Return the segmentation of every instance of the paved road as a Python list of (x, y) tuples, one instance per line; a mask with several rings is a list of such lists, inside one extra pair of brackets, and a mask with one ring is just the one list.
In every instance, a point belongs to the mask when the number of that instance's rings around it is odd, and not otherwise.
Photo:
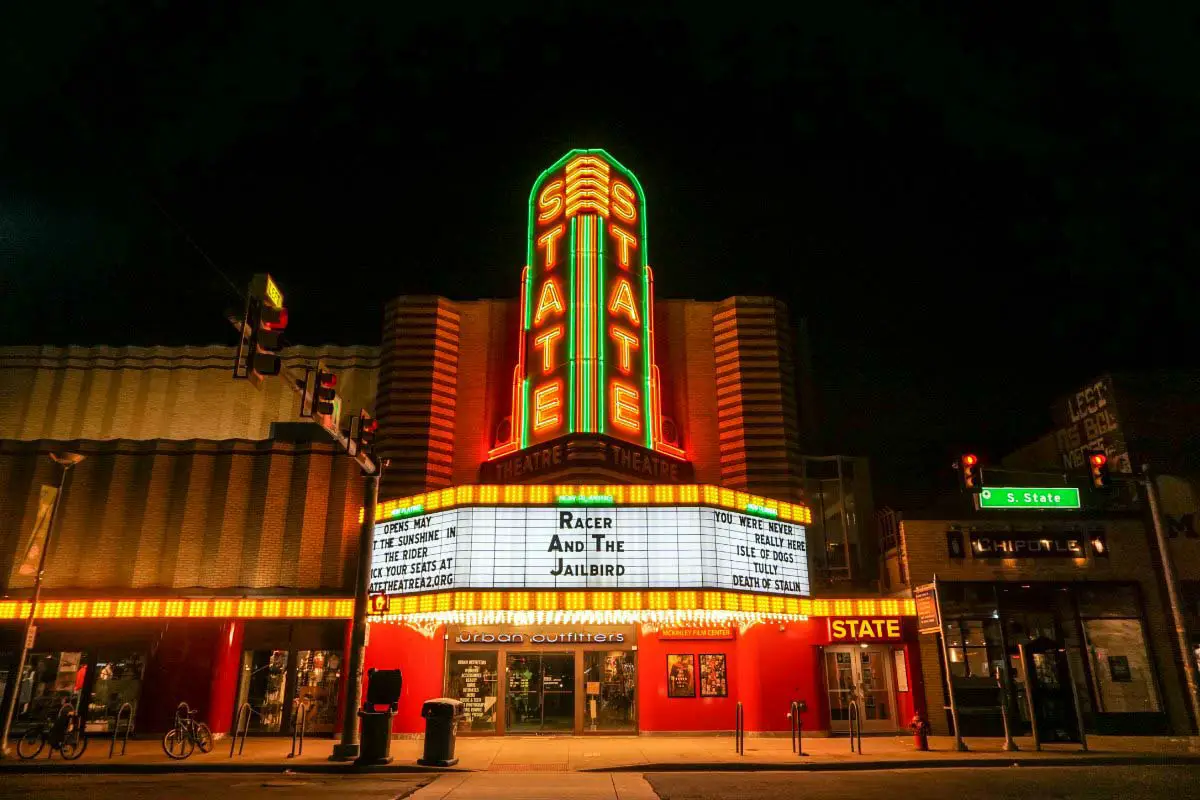
[(1163, 766), (1109, 767), (992, 768), (805, 773), (672, 773), (646, 774), (646, 778), (662, 800), (763, 800), (801, 797), (805, 800), (844, 800), (848, 798), (879, 797), (959, 800), (971, 797), (985, 797), (991, 800), (1060, 800), (1168, 798), (1175, 800), (1200, 797), (1200, 768)]
[(415, 775), (230, 774), (212, 775), (5, 775), (0, 782), (0, 800), (35, 797), (39, 800), (143, 800), (177, 796), (190, 800), (232, 800), (269, 797), (320, 800), (341, 797), (369, 800), (488, 800), (658, 800), (695, 800), (766, 800), (801, 797), (805, 800), (845, 800), (856, 797), (895, 797), (961, 800), (965, 797), (985, 797), (989, 800), (1060, 800), (1168, 798), (1172, 800), (1200, 799), (1200, 767), (1147, 766), (1139, 767), (996, 768), (817, 772), (711, 772), (640, 774), (632, 773), (471, 773), (439, 776)]
[(279, 772), (271, 774), (172, 775), (4, 775), (0, 780), (0, 798), (37, 798), (41, 800), (101, 800), (108, 797), (117, 800), (147, 800), (172, 797), (190, 800), (234, 800), (238, 798), (297, 798), (301, 800), (326, 800), (346, 796), (368, 800), (389, 800), (406, 797), (432, 780), (425, 775), (380, 776), (308, 775), (285, 775)]

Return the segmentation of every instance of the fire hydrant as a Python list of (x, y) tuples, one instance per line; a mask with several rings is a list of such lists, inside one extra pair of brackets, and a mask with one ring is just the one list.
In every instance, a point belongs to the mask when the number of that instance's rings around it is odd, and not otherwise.
[(930, 732), (930, 725), (919, 713), (914, 715), (909, 726), (913, 733), (914, 739), (914, 749), (917, 751), (929, 751), (928, 736)]

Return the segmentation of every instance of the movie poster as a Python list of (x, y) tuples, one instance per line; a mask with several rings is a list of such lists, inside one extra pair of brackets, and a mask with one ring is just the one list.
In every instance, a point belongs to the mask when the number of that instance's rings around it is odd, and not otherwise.
[(726, 697), (728, 693), (726, 666), (726, 656), (722, 654), (700, 654), (700, 696), (705, 697)]
[(668, 675), (668, 697), (674, 698), (695, 697), (694, 655), (667, 655)]

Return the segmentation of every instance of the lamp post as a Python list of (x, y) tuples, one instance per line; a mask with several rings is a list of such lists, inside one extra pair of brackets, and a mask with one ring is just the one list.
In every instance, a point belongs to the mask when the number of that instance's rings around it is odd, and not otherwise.
[(50, 458), (62, 468), (59, 485), (51, 510), (39, 559), (29, 613), (25, 623), (22, 639), (22, 647), (15, 669), (10, 678), (11, 689), (8, 693), (8, 702), (4, 710), (2, 734), (0, 732), (0, 759), (7, 758), (10, 732), (20, 686), (21, 679), (31, 643), (30, 639), (41, 591), (47, 556), (57, 514), (62, 498), (68, 473), (71, 467), (83, 461), (85, 456), (77, 453), (67, 452), (60, 454), (51, 453)]

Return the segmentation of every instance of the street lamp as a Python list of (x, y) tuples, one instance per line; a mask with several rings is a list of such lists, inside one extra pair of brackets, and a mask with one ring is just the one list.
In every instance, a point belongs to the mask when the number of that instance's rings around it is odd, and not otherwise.
[(85, 459), (84, 455), (72, 452), (50, 453), (50, 458), (62, 468), (58, 489), (52, 506), (44, 540), (42, 544), (29, 613), (25, 623), (20, 655), (9, 681), (11, 688), (8, 692), (8, 700), (3, 715), (3, 728), (0, 734), (0, 759), (7, 758), (10, 730), (20, 689), (20, 684), (31, 643), (31, 637), (45, 569), (47, 556), (57, 514), (64, 492), (67, 475), (71, 468)]

